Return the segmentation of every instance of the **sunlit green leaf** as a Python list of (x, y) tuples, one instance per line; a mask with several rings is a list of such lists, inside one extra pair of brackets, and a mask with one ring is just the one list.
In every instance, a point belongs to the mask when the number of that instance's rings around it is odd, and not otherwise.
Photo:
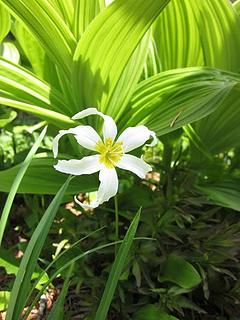
[(110, 98), (116, 86), (127, 63), (141, 39), (154, 21), (170, 0), (161, 0), (157, 1), (153, 0), (146, 1), (142, 0), (138, 1), (132, 0), (127, 1), (123, 0), (119, 0), (114, 2), (97, 16), (80, 39), (74, 57), (74, 64), (73, 77), (74, 91), (77, 99), (78, 105), (82, 108), (87, 105), (92, 105), (101, 107), (102, 111), (106, 110), (107, 106), (105, 102)]
[[(56, 160), (51, 157), (47, 157), (43, 155), (33, 159), (28, 170), (25, 175), (18, 190), (19, 193), (44, 194), (55, 194), (59, 188), (64, 182), (66, 179), (66, 174), (61, 173), (57, 171), (53, 168), (53, 165), (56, 164)], [(75, 194), (79, 192), (88, 192), (97, 190), (98, 181), (97, 176), (91, 175), (84, 175), (77, 177), (71, 181), (68, 189), (66, 192), (69, 194)], [(0, 187), (0, 191), (9, 192), (13, 181), (19, 169), (20, 165), (18, 165), (6, 170), (0, 171), (0, 178), (1, 182)]]
[(177, 69), (160, 73), (145, 80), (139, 83), (128, 106), (127, 111), (121, 117), (119, 125), (121, 129), (131, 125), (136, 125), (141, 123), (146, 124), (160, 135), (170, 132), (182, 126), (202, 118), (216, 110), (224, 101), (235, 84), (239, 82), (238, 75), (222, 72), (216, 69), (204, 68), (193, 68)]
[(9, 12), (6, 10), (2, 4), (0, 4), (0, 44), (4, 38), (8, 33), (10, 31), (11, 21)]

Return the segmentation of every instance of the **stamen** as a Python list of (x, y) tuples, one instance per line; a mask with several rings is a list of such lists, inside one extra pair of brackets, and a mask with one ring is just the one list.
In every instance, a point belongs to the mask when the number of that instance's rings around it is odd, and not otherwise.
[(119, 160), (120, 160), (123, 154), (122, 142), (115, 142), (115, 144), (111, 138), (108, 138), (104, 141), (106, 142), (99, 141), (96, 145), (96, 152), (97, 150), (100, 154), (99, 161), (104, 164), (107, 168), (114, 168)]

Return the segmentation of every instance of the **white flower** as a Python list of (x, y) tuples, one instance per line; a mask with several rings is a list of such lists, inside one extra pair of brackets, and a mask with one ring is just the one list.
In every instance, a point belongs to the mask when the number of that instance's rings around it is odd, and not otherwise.
[(153, 140), (149, 146), (155, 145), (157, 141), (155, 133), (151, 131), (145, 126), (141, 125), (134, 127), (130, 127), (124, 130), (116, 140), (117, 128), (116, 124), (112, 118), (100, 112), (95, 108), (89, 108), (76, 114), (72, 119), (80, 119), (92, 115), (100, 115), (103, 119), (103, 140), (91, 126), (86, 125), (82, 125), (66, 130), (60, 130), (58, 135), (53, 139), (53, 154), (56, 159), (58, 152), (58, 143), (60, 138), (66, 134), (73, 134), (80, 145), (88, 149), (99, 152), (98, 154), (85, 157), (81, 159), (63, 160), (58, 160), (58, 163), (54, 166), (56, 170), (67, 174), (76, 175), (91, 174), (99, 171), (100, 185), (97, 194), (97, 199), (89, 205), (82, 203), (75, 196), (75, 200), (83, 209), (95, 208), (112, 197), (116, 195), (118, 188), (118, 177), (115, 167), (131, 171), (141, 178), (144, 178), (148, 172), (153, 170), (149, 165), (140, 158), (127, 154), (128, 152), (141, 146), (152, 136)]

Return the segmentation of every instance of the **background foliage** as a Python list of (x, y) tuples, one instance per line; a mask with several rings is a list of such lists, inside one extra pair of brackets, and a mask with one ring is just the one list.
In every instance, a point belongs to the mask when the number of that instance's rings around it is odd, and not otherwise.
[[(1, 222), (8, 216), (3, 245), (0, 251), (1, 273), (0, 309), (4, 312), (9, 304), (7, 319), (20, 319), (23, 308), (32, 304), (39, 310), (40, 293), (56, 292), (52, 295), (57, 299), (52, 309), (47, 314), (47, 319), (104, 319), (108, 311), (108, 319), (193, 319), (238, 319), (240, 313), (239, 262), (240, 158), (239, 56), (240, 48), (240, 1), (233, 3), (228, 0), (137, 0), (116, 0), (107, 7), (103, 0), (0, 0), (0, 158), (0, 193), (2, 209), (9, 193), (13, 193), (17, 173), (24, 168), (24, 160), (29, 152), (33, 155), (38, 149), (22, 179), (14, 202), (4, 212)], [(144, 124), (157, 133), (160, 141), (154, 150), (144, 149), (145, 157), (155, 169), (143, 182), (122, 172), (120, 176), (119, 205), (121, 238), (129, 245), (120, 247), (118, 256), (113, 264), (116, 247), (114, 235), (114, 205), (112, 201), (93, 212), (79, 212), (72, 202), (72, 194), (80, 193), (83, 198), (96, 189), (98, 179), (94, 176), (78, 177), (66, 182), (66, 176), (54, 170), (51, 149), (52, 138), (61, 129), (78, 125), (70, 117), (90, 105), (115, 118), (120, 131), (129, 126)], [(61, 147), (61, 157), (68, 158), (85, 154), (72, 140), (65, 139)], [(48, 123), (47, 134), (39, 140), (39, 131)], [(101, 300), (104, 287), (109, 288), (109, 281), (115, 284)], [(98, 128), (101, 124), (94, 118), (88, 122)], [(142, 207), (141, 217), (135, 213)], [(24, 251), (24, 259), (19, 259)]]

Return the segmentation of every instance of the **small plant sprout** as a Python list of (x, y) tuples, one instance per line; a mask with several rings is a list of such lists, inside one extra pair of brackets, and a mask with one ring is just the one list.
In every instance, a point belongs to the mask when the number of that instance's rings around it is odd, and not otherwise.
[(138, 176), (143, 179), (149, 171), (152, 171), (152, 167), (142, 159), (127, 153), (143, 145), (152, 137), (153, 139), (151, 143), (145, 145), (152, 146), (156, 145), (157, 139), (155, 133), (143, 125), (126, 128), (116, 140), (117, 128), (115, 121), (111, 117), (100, 112), (95, 108), (88, 108), (74, 115), (72, 119), (81, 119), (90, 115), (98, 115), (103, 118), (103, 126), (102, 130), (103, 140), (99, 135), (90, 125), (82, 125), (66, 130), (60, 130), (58, 135), (53, 139), (53, 152), (55, 159), (58, 154), (58, 144), (61, 137), (66, 134), (73, 134), (77, 141), (81, 146), (90, 150), (98, 152), (98, 154), (85, 157), (79, 160), (75, 159), (69, 160), (58, 160), (58, 163), (53, 167), (57, 170), (63, 173), (74, 175), (90, 174), (99, 172), (100, 185), (97, 194), (97, 198), (89, 205), (80, 202), (75, 195), (75, 200), (83, 209), (95, 208), (112, 197), (115, 196), (118, 190), (118, 179), (116, 167), (121, 169), (128, 170), (134, 173)]

